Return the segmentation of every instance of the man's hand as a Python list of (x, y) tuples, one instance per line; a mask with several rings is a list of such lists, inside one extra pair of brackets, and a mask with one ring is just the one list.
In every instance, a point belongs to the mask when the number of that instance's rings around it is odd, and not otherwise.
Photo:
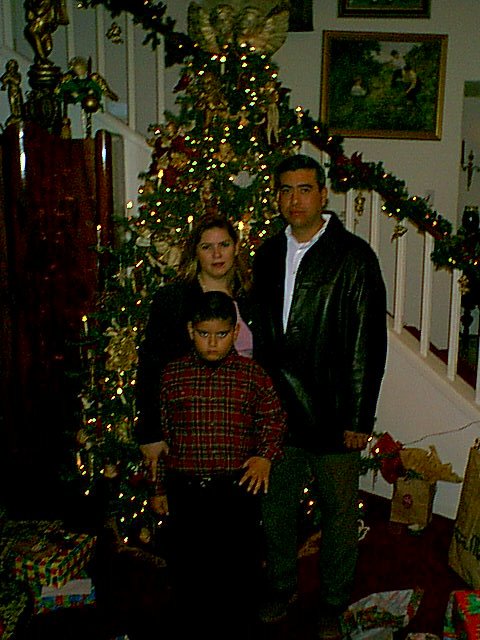
[(151, 509), (158, 515), (168, 515), (168, 501), (166, 495), (160, 495), (158, 496), (154, 496), (149, 499)]
[(360, 451), (365, 449), (371, 434), (359, 433), (345, 430), (344, 433), (344, 441), (345, 447), (349, 450), (356, 450)]
[(246, 470), (239, 483), (239, 485), (247, 484), (246, 488), (248, 492), (252, 492), (255, 496), (262, 488), (264, 493), (268, 492), (270, 468), (271, 468), (271, 461), (265, 458), (259, 456), (255, 456), (248, 459), (243, 466)]
[(169, 449), (168, 444), (164, 441), (157, 442), (140, 445), (140, 450), (143, 456), (145, 465), (147, 468), (150, 476), (154, 482), (156, 481), (157, 462), (160, 455), (168, 454)]

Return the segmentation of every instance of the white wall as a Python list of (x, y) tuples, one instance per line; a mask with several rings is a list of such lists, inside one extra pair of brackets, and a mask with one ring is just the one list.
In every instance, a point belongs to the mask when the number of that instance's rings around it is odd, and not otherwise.
[[(442, 462), (452, 464), (452, 468), (458, 475), (463, 476), (470, 448), (480, 433), (480, 409), (468, 398), (472, 396), (470, 388), (459, 378), (453, 386), (445, 381), (443, 366), (430, 354), (425, 362), (418, 358), (418, 343), (407, 332), (399, 336), (390, 330), (386, 375), (383, 382), (377, 416), (376, 432), (386, 431), (405, 446), (418, 447), (428, 450), (429, 445), (434, 445)], [(455, 519), (461, 484), (439, 482), (433, 508), (434, 512)], [(386, 483), (380, 475), (372, 487), (372, 473), (361, 479), (362, 488), (390, 498), (392, 493), (392, 485)]]

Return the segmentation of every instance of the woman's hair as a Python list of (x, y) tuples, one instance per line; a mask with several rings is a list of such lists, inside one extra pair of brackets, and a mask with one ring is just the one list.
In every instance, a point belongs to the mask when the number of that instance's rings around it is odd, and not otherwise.
[[(217, 228), (226, 230), (235, 245), (238, 243), (238, 234), (232, 222), (225, 217), (219, 214), (206, 214), (199, 219), (187, 238), (184, 245), (178, 271), (179, 278), (189, 282), (193, 281), (197, 276), (199, 272), (199, 265), (197, 255), (197, 248), (201, 241), (202, 235), (208, 230)], [(250, 271), (244, 257), (239, 250), (236, 255), (234, 261), (234, 270), (232, 286), (232, 294), (235, 296), (240, 293), (248, 291), (251, 286), (251, 276)]]

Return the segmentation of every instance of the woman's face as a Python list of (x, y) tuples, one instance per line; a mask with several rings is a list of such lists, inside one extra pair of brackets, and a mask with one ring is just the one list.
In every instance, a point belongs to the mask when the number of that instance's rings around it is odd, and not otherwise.
[(203, 232), (197, 246), (196, 253), (199, 263), (199, 272), (211, 278), (218, 279), (222, 279), (230, 274), (233, 270), (235, 257), (237, 249), (234, 241), (231, 237), (226, 229), (215, 227)]

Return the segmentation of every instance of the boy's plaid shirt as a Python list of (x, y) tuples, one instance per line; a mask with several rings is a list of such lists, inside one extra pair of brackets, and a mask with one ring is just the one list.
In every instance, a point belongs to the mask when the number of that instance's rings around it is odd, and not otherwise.
[[(272, 460), (281, 456), (281, 446), (286, 427), (286, 417), (269, 376), (257, 363), (232, 351), (224, 360), (214, 365), (205, 362), (195, 352), (166, 366), (162, 375), (160, 396), (161, 416), (161, 436), (169, 445), (169, 454), (165, 461), (166, 468), (197, 475), (208, 475), (229, 472), (239, 469), (250, 456), (261, 456)], [(162, 488), (165, 470), (164, 465), (160, 463), (157, 487)]]

